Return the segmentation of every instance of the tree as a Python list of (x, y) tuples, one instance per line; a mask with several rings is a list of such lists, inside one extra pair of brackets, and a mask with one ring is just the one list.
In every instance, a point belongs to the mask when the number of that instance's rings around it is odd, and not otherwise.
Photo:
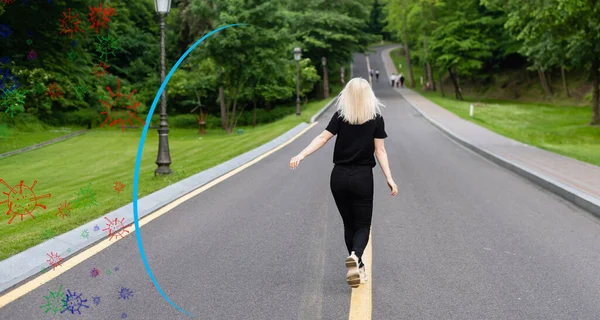
[(386, 4), (385, 10), (387, 11), (386, 24), (385, 30), (392, 32), (394, 32), (397, 37), (402, 39), (403, 43), (403, 51), (405, 55), (407, 63), (406, 64), (408, 74), (408, 83), (411, 88), (415, 88), (414, 78), (412, 70), (412, 64), (409, 44), (411, 41), (409, 37), (409, 13), (411, 5), (415, 2), (412, 0), (392, 0)]

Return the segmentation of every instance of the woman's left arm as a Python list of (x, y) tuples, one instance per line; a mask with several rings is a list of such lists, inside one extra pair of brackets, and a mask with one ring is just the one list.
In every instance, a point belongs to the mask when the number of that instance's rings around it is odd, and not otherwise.
[(328, 140), (335, 136), (330, 132), (325, 129), (322, 133), (312, 140), (312, 142), (301, 152), (290, 160), (290, 167), (292, 170), (296, 169), (301, 161), (308, 156), (318, 150), (326, 144)]

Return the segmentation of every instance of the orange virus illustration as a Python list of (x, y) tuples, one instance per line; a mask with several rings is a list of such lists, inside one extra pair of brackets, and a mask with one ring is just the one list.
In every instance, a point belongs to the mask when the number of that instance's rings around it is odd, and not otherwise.
[(63, 259), (61, 256), (54, 252), (52, 252), (46, 255), (50, 258), (47, 260), (46, 260), (49, 264), (50, 268), (51, 266), (53, 270), (54, 269), (58, 266), (59, 266)]
[(99, 64), (95, 65), (93, 70), (92, 74), (97, 75), (98, 79), (107, 74), (107, 70), (109, 67), (110, 66), (103, 62), (99, 62)]
[[(100, 112), (108, 117), (104, 121), (99, 127), (103, 127), (108, 121), (111, 121), (109, 125), (111, 127), (115, 124), (121, 124), (123, 133), (124, 131), (126, 121), (131, 125), (133, 125), (132, 119), (135, 119), (144, 125), (146, 123), (138, 118), (136, 114), (137, 110), (136, 110), (140, 103), (133, 100), (132, 96), (136, 91), (135, 89), (127, 96), (121, 93), (121, 82), (119, 78), (117, 80), (117, 93), (113, 92), (112, 88), (108, 87), (106, 88), (110, 95), (109, 101), (100, 100), (101, 103), (105, 105), (106, 111)], [(122, 118), (128, 118), (125, 120)]]
[(120, 192), (124, 190), (125, 185), (122, 183), (118, 181), (115, 181), (114, 186), (115, 187), (113, 187), (115, 191), (117, 191), (118, 194), (120, 194)]
[(68, 201), (64, 201), (64, 203), (59, 204), (57, 216), (59, 216), (63, 218), (64, 220), (65, 216), (70, 216), (71, 210), (72, 210), (71, 205)]
[(103, 231), (108, 230), (109, 240), (112, 240), (113, 237), (117, 238), (119, 237), (123, 238), (124, 236), (124, 232), (129, 233), (129, 231), (125, 229), (123, 222), (125, 218), (118, 220), (118, 217), (113, 220), (109, 220), (108, 218), (104, 217), (107, 221), (107, 228), (102, 230)]
[(63, 93), (60, 88), (56, 82), (55, 82), (51, 84), (50, 84), (47, 89), (47, 93), (50, 98), (55, 99), (58, 97), (63, 95)]
[(12, 187), (6, 183), (3, 179), (0, 179), (0, 183), (4, 184), (10, 191), (2, 193), (7, 196), (6, 200), (0, 202), (0, 204), (8, 204), (8, 210), (6, 215), (13, 215), (8, 222), (10, 225), (14, 219), (19, 214), (22, 222), (24, 216), (28, 215), (35, 219), (33, 212), (38, 206), (44, 209), (48, 208), (45, 205), (37, 203), (39, 199), (52, 197), (50, 193), (42, 196), (36, 196), (33, 189), (38, 181), (34, 181), (31, 187), (24, 185), (24, 181), (22, 179), (19, 184), (14, 187)]
[(61, 29), (60, 34), (65, 34), (70, 33), (70, 38), (72, 38), (73, 34), (73, 33), (80, 32), (84, 32), (79, 26), (81, 22), (78, 18), (79, 14), (77, 14), (74, 16), (71, 15), (71, 8), (68, 8), (68, 13), (66, 12), (62, 12), (63, 16), (60, 20), (61, 25)]
[(97, 34), (99, 31), (99, 27), (107, 28), (107, 23), (110, 22), (109, 16), (115, 16), (115, 9), (111, 7), (107, 7), (103, 8), (103, 4), (100, 3), (99, 7), (89, 7), (90, 11), (88, 20), (91, 24), (91, 29), (96, 29)]

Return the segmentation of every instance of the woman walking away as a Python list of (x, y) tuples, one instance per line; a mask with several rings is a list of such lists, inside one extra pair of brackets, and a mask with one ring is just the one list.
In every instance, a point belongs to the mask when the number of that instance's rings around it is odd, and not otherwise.
[(403, 75), (404, 74), (400, 74), (400, 79), (399, 77), (400, 81), (400, 86), (403, 87), (405, 79)]
[(372, 217), (374, 188), (372, 168), (376, 166), (374, 154), (377, 158), (385, 177), (392, 196), (397, 196), (398, 188), (392, 177), (384, 144), (384, 140), (387, 136), (380, 108), (381, 104), (374, 94), (367, 80), (360, 78), (355, 78), (349, 81), (338, 97), (336, 104), (336, 111), (325, 130), (318, 136), (301, 152), (290, 160), (290, 169), (296, 169), (302, 160), (325, 145), (334, 135), (338, 135), (335, 145), (333, 157), (334, 166), (330, 178), (330, 187), (337, 207), (343, 221), (345, 242), (349, 255), (345, 261), (347, 272), (346, 279), (349, 285), (354, 288), (367, 281), (365, 266), (362, 260), (362, 256), (368, 242)]

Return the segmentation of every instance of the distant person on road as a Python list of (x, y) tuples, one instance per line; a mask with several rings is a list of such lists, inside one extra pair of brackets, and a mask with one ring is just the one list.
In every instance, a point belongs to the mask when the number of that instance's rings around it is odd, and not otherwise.
[(392, 196), (397, 196), (398, 188), (392, 177), (384, 144), (384, 140), (387, 136), (381, 110), (382, 105), (373, 92), (368, 81), (361, 78), (354, 78), (349, 82), (339, 95), (336, 104), (336, 111), (325, 130), (318, 136), (301, 152), (290, 160), (290, 168), (295, 170), (305, 158), (325, 145), (334, 135), (338, 135), (335, 145), (333, 157), (334, 166), (330, 178), (330, 188), (344, 225), (344, 237), (349, 256), (344, 260), (347, 268), (346, 280), (351, 287), (355, 288), (367, 281), (366, 268), (361, 258), (368, 243), (372, 217), (374, 188), (372, 167), (376, 167), (375, 154), (385, 177)]
[(379, 76), (379, 71), (377, 68), (375, 71), (376, 78), (376, 82), (378, 82)]
[(394, 86), (394, 82), (395, 84), (396, 76), (394, 72), (390, 77), (391, 85), (393, 88)]
[(370, 69), (370, 77), (373, 78), (374, 74), (374, 70), (372, 69)]
[(402, 88), (405, 80), (405, 79), (403, 75), (404, 74), (400, 74), (399, 83), (400, 81), (400, 85)]

